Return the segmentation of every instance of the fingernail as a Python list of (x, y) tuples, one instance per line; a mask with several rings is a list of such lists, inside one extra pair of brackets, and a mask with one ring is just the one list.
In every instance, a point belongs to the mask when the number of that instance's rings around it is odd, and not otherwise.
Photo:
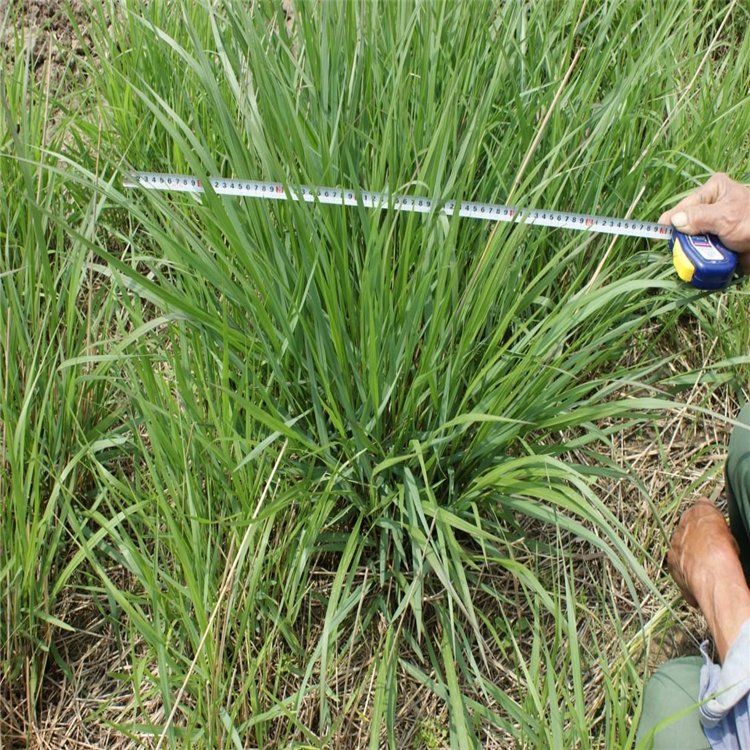
[(674, 215), (673, 214), (671, 221), (672, 225), (678, 228), (688, 225), (688, 220), (687, 216), (685, 212), (680, 212)]

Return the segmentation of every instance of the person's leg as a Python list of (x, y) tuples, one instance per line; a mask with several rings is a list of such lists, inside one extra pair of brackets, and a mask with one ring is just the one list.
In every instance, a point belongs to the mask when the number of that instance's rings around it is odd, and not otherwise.
[[(699, 655), (671, 660), (660, 667), (648, 681), (645, 688), (643, 709), (636, 737), (636, 750), (710, 750), (710, 746), (699, 720), (698, 707), (698, 698), (700, 683), (700, 671), (703, 660)], [(685, 715), (667, 724), (669, 718), (681, 713)], [(664, 722), (665, 726), (658, 728)]]
[(740, 557), (746, 578), (750, 584), (750, 402), (742, 408), (737, 421), (746, 426), (735, 426), (731, 434), (725, 471), (725, 481), (730, 529), (740, 548)]
[[(703, 661), (700, 656), (675, 659), (661, 666), (649, 680), (645, 689), (643, 710), (636, 737), (636, 750), (711, 750), (700, 723), (697, 705), (700, 681), (700, 671)], [(735, 426), (731, 434), (725, 471), (725, 480), (730, 529), (740, 548), (740, 556), (746, 578), (750, 584), (750, 402), (741, 411), (737, 420), (742, 426)], [(685, 712), (684, 716), (658, 729), (659, 725), (673, 716)]]

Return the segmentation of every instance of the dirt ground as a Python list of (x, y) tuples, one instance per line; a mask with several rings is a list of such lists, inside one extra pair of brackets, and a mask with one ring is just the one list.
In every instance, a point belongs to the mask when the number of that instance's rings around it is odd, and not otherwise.
[[(64, 64), (66, 50), (81, 51), (84, 43), (78, 36), (68, 14), (68, 6), (72, 10), (75, 21), (85, 38), (88, 13), (84, 8), (83, 0), (0, 0), (0, 24), (3, 28), (3, 46), (6, 52), (11, 51), (13, 38), (19, 31), (25, 42), (24, 48), (28, 47), (36, 66), (43, 64), (49, 51), (52, 61), (59, 65)], [(11, 26), (6, 20), (6, 15), (17, 12), (23, 20), (21, 24)]]

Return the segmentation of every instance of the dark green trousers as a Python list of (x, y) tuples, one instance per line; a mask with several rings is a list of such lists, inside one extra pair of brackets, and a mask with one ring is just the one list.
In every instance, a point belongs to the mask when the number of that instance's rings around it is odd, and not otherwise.
[[(672, 660), (661, 666), (649, 680), (645, 688), (643, 709), (636, 740), (636, 750), (711, 750), (699, 720), (697, 704), (702, 657), (692, 656)], [(725, 472), (728, 510), (730, 528), (740, 547), (740, 555), (746, 578), (750, 584), (750, 404), (746, 404), (737, 420), (743, 425), (734, 427), (731, 435)]]
[(725, 472), (729, 521), (731, 530), (740, 548), (740, 556), (746, 579), (750, 585), (750, 402), (741, 411), (737, 421), (743, 425), (734, 427), (731, 435)]

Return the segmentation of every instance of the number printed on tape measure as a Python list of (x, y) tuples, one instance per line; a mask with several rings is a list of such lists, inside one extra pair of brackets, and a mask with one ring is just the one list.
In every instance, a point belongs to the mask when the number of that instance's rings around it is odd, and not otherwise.
[[(533, 225), (653, 239), (670, 239), (673, 227), (656, 223), (583, 214), (464, 201), (458, 204), (450, 199), (441, 204), (423, 196), (390, 195), (386, 192), (359, 191), (352, 188), (314, 187), (303, 185), (289, 186), (279, 183), (211, 177), (209, 183), (215, 194), (271, 200), (289, 200), (353, 206), (361, 204), (367, 207), (428, 214), (434, 212), (451, 216), (457, 213), (460, 217), (504, 222), (525, 223)], [(146, 189), (195, 193), (205, 193), (205, 188), (196, 176), (146, 172), (135, 172), (124, 181), (125, 188), (142, 187)]]

